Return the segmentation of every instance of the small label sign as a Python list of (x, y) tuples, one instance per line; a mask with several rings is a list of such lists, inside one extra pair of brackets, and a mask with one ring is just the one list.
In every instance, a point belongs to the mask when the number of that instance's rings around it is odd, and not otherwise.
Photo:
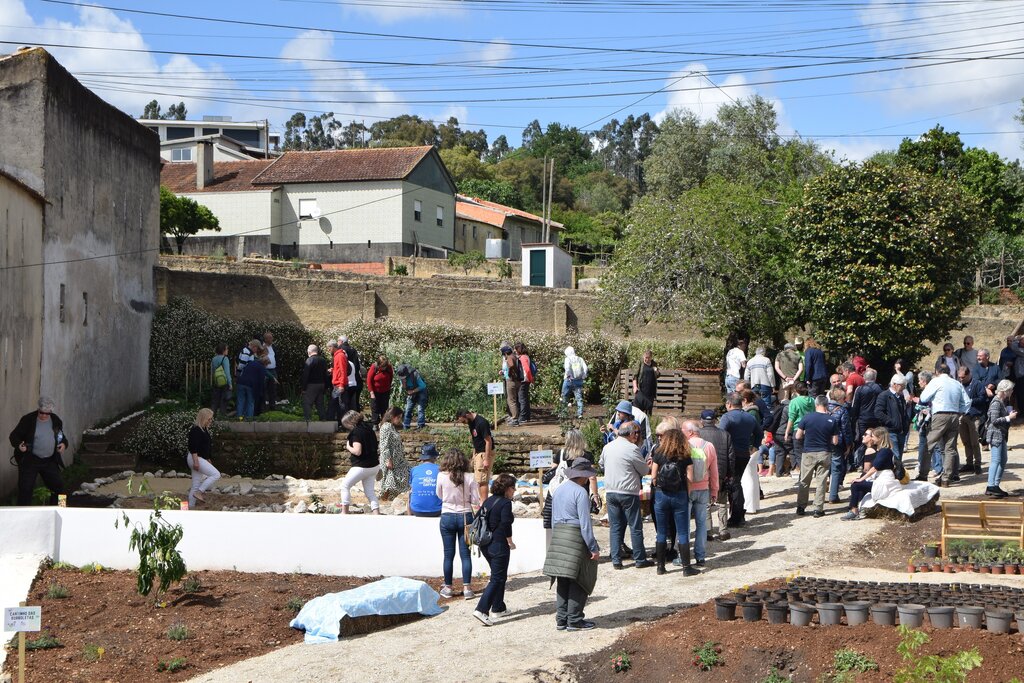
[(504, 384), (501, 382), (493, 382), (487, 384), (487, 391), (488, 395), (500, 395), (504, 394)]
[(33, 607), (22, 607), (4, 608), (4, 632), (37, 632), (41, 630), (41, 607), (37, 606)]
[(541, 450), (539, 451), (530, 451), (530, 468), (533, 469), (550, 468), (553, 463), (553, 450)]

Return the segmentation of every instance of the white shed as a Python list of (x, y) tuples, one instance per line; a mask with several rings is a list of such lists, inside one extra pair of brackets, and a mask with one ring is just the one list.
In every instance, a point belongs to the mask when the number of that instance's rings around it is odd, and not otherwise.
[(572, 288), (572, 259), (570, 255), (553, 244), (535, 243), (523, 243), (522, 248), (522, 285), (555, 288)]

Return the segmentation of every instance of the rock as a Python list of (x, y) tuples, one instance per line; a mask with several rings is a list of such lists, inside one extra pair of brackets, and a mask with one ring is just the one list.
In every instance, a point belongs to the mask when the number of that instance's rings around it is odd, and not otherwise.
[(390, 514), (395, 515), (405, 515), (408, 509), (408, 503), (403, 499), (399, 498), (394, 501), (391, 506)]
[(145, 472), (143, 475), (144, 478), (150, 479), (154, 478), (154, 474), (151, 472)]
[(539, 503), (533, 503), (527, 506), (529, 516), (530, 515), (540, 515), (541, 509)]
[(170, 471), (165, 473), (165, 476), (169, 478), (175, 478), (179, 475), (176, 471), (172, 470)]
[(298, 481), (298, 480), (290, 475), (287, 475), (283, 477), (285, 481), (292, 482), (294, 482)]
[(276, 513), (280, 513), (284, 511), (285, 510), (285, 506), (280, 504), (273, 504), (271, 507), (272, 511)]
[(285, 479), (286, 478), (282, 475), (278, 474), (274, 474), (269, 477), (271, 480), (280, 481)]
[(155, 473), (155, 477), (160, 478), (161, 478), (165, 475), (164, 474), (163, 470), (157, 470)]
[(308, 509), (308, 504), (304, 501), (300, 501), (296, 507), (295, 506), (294, 512), (299, 513), (305, 513)]
[(517, 501), (513, 501), (512, 506), (513, 510), (513, 514), (518, 517), (519, 516), (525, 516), (528, 512), (528, 507), (522, 503)]
[(84, 483), (81, 485), (81, 489), (86, 492), (95, 492), (99, 486), (93, 483)]
[(523, 494), (519, 500), (526, 505), (530, 505), (538, 503), (539, 499), (537, 495), (529, 494)]
[(248, 495), (253, 491), (254, 487), (252, 483), (247, 482), (243, 482), (239, 484), (239, 494), (244, 495)]

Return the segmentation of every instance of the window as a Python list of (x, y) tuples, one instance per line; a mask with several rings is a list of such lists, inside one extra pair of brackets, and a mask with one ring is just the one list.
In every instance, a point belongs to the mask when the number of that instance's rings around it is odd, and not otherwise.
[(466, 227), (467, 227), (465, 223), (463, 223), (461, 233), (463, 240), (466, 236)]
[(475, 224), (472, 229), (472, 238), (475, 239), (477, 238), (477, 227)]
[(166, 140), (173, 140), (191, 138), (195, 136), (195, 128), (191, 127), (173, 126), (167, 127)]
[(202, 135), (205, 136), (212, 135), (216, 135), (220, 134), (220, 128), (208, 128), (204, 127), (202, 130)]
[(192, 148), (172, 149), (172, 162), (188, 162), (192, 161)]
[(262, 146), (260, 132), (258, 129), (223, 129), (223, 134), (247, 146), (258, 147)]
[(414, 219), (417, 223), (422, 221), (422, 204), (420, 200), (414, 200)]
[(436, 210), (436, 225), (439, 227), (443, 227), (444, 221), (444, 214), (443, 207), (437, 205)]
[(320, 214), (315, 198), (309, 199), (299, 199), (298, 205), (299, 217), (300, 220), (308, 220), (318, 218)]

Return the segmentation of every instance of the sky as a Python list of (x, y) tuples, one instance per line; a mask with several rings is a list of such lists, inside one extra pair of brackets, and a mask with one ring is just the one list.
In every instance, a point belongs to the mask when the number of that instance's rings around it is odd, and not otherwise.
[(464, 128), (485, 128), (490, 141), (503, 133), (515, 147), (532, 119), (595, 130), (612, 119), (648, 112), (659, 119), (674, 108), (690, 108), (703, 118), (713, 118), (720, 105), (757, 93), (775, 103), (782, 133), (813, 139), (839, 159), (860, 160), (938, 125), (960, 133), (966, 145), (988, 148), (1011, 160), (1023, 157), (1024, 127), (1014, 119), (1024, 96), (1024, 0), (685, 0), (276, 0), (160, 1), (0, 0), (0, 54), (28, 45), (46, 46), (80, 81), (108, 101), (136, 117), (152, 98), (164, 107), (184, 100), (191, 120), (206, 115), (232, 116), (236, 120), (267, 120), (279, 131), (293, 112), (333, 112), (338, 120), (366, 122), (408, 113), (442, 122), (455, 115)]

